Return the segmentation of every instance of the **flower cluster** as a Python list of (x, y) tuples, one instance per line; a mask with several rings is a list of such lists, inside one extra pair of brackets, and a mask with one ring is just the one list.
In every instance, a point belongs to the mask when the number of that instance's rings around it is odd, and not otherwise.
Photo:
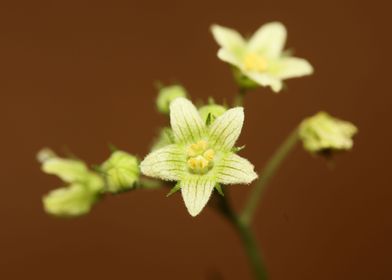
[[(160, 130), (159, 137), (154, 141), (150, 153), (140, 162), (135, 156), (123, 151), (115, 150), (105, 162), (91, 170), (85, 163), (78, 159), (60, 158), (49, 150), (42, 150), (38, 156), (45, 173), (57, 175), (67, 186), (52, 191), (43, 198), (44, 209), (52, 215), (69, 217), (87, 214), (102, 195), (113, 194), (140, 188), (150, 188), (161, 184), (161, 180), (173, 182), (170, 194), (180, 190), (188, 212), (193, 216), (198, 215), (207, 204), (214, 190), (223, 195), (222, 185), (243, 184), (250, 184), (258, 177), (252, 164), (246, 159), (236, 154), (242, 149), (235, 146), (241, 132), (244, 121), (244, 108), (239, 106), (231, 108), (226, 104), (222, 105), (214, 102), (211, 97), (208, 103), (196, 107), (191, 101), (189, 95), (182, 85), (160, 86), (155, 106), (159, 112), (170, 117), (170, 124)], [(212, 34), (219, 45), (218, 58), (232, 65), (234, 76), (241, 90), (238, 100), (242, 98), (243, 92), (260, 86), (269, 87), (275, 92), (281, 91), (286, 79), (313, 74), (313, 68), (307, 60), (289, 55), (284, 49), (287, 33), (285, 26), (278, 22), (271, 22), (260, 27), (250, 38), (246, 39), (233, 29), (217, 25), (211, 27)], [(327, 113), (321, 112), (314, 116), (306, 119), (299, 125), (299, 133), (295, 135), (295, 142), (300, 137), (306, 150), (313, 154), (328, 151), (339, 151), (352, 149), (353, 143), (352, 137), (358, 130), (353, 124), (331, 117)]]

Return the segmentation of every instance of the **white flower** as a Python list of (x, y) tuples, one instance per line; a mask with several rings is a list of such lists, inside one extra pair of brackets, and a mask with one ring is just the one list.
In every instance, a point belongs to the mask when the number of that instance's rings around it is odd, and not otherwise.
[[(274, 92), (278, 92), (283, 88), (283, 79), (305, 76), (313, 73), (313, 68), (307, 60), (295, 57), (288, 56), (283, 52), (286, 39), (286, 29), (282, 23), (276, 22), (271, 22), (262, 26), (251, 36), (249, 40), (244, 39), (238, 32), (232, 29), (217, 25), (213, 25), (211, 28), (214, 38), (221, 47), (218, 52), (218, 57), (222, 60), (235, 66), (241, 73), (245, 77), (255, 83), (262, 86), (270, 86)], [(244, 82), (249, 86), (249, 80)]]
[(247, 160), (237, 155), (233, 151), (234, 145), (240, 134), (244, 118), (243, 108), (239, 107), (228, 110), (209, 126), (204, 122), (194, 105), (188, 100), (184, 98), (177, 98), (170, 104), (170, 117), (174, 140), (174, 144), (170, 144), (147, 155), (141, 164), (141, 170), (143, 174), (169, 181), (179, 181), (175, 189), (180, 189), (187, 209), (192, 216), (198, 215), (209, 200), (214, 188), (219, 188), (219, 184), (248, 184), (257, 178), (253, 165)]

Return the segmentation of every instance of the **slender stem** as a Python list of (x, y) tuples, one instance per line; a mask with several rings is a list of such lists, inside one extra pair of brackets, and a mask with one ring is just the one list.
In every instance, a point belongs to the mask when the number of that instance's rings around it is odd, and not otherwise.
[(222, 214), (227, 218), (230, 223), (237, 232), (240, 237), (246, 253), (256, 280), (267, 280), (267, 274), (260, 255), (256, 241), (248, 225), (245, 224), (232, 209), (226, 197), (227, 193), (225, 197), (219, 196), (220, 200), (219, 205), (219, 209)]
[(260, 200), (266, 186), (277, 170), (289, 153), (294, 147), (298, 140), (298, 131), (296, 128), (281, 145), (269, 161), (265, 167), (262, 171), (262, 175), (261, 179), (257, 182), (250, 195), (241, 216), (241, 220), (246, 224), (250, 224), (258, 204)]
[(243, 106), (245, 96), (246, 96), (247, 91), (246, 89), (241, 87), (241, 89), (240, 87), (238, 93), (235, 97), (233, 105), (236, 107), (237, 106)]

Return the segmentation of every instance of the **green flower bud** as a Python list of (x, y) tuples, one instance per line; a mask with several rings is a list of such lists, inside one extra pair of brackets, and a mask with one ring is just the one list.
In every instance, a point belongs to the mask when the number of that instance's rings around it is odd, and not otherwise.
[(115, 151), (110, 157), (107, 161), (102, 164), (101, 170), (104, 174), (106, 181), (107, 186), (107, 190), (112, 193), (115, 193), (133, 188), (137, 182), (139, 178), (139, 164), (137, 158), (125, 152), (121, 151)]
[(161, 88), (159, 91), (158, 96), (156, 102), (156, 104), (158, 111), (164, 114), (168, 114), (169, 112), (170, 103), (175, 99), (179, 97), (186, 97), (187, 95), (185, 88), (179, 85), (172, 85), (174, 86), (169, 86)]
[(151, 149), (153, 151), (162, 148), (166, 146), (174, 143), (174, 139), (173, 132), (170, 127), (164, 127), (166, 128), (162, 128), (157, 139), (154, 142)]
[(79, 184), (72, 184), (71, 186), (57, 189), (52, 191), (43, 198), (43, 203), (45, 211), (50, 214), (61, 217), (73, 217), (82, 215), (87, 214), (90, 210), (92, 206), (96, 201), (98, 197), (97, 193), (90, 190), (83, 185)]
[(221, 105), (215, 104), (208, 104), (210, 105), (205, 105), (199, 108), (198, 110), (201, 117), (204, 122), (207, 123), (208, 118), (209, 114), (212, 119), (211, 121), (224, 114), (227, 110), (227, 108)]
[(299, 127), (299, 135), (303, 142), (303, 145), (306, 150), (312, 153), (320, 153), (325, 154), (334, 151), (341, 151), (350, 150), (353, 146), (353, 137), (358, 131), (357, 127), (352, 123), (335, 118), (324, 112), (320, 112), (315, 115), (304, 120)]

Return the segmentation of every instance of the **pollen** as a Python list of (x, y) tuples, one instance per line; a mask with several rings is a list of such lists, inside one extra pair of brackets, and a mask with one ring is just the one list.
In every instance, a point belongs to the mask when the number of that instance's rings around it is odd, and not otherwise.
[(213, 160), (215, 155), (214, 149), (209, 148), (208, 142), (204, 140), (201, 140), (191, 145), (188, 147), (187, 154), (188, 158), (187, 163), (188, 167), (192, 173), (199, 174), (204, 174), (208, 172), (212, 168), (213, 164)]
[(215, 155), (215, 153), (213, 149), (209, 149), (205, 152), (204, 152), (203, 156), (206, 160), (210, 161), (213, 160), (213, 159)]
[(267, 59), (263, 56), (259, 54), (253, 53), (249, 53), (244, 56), (243, 62), (245, 70), (250, 71), (262, 72), (266, 71), (268, 67), (268, 63)]

